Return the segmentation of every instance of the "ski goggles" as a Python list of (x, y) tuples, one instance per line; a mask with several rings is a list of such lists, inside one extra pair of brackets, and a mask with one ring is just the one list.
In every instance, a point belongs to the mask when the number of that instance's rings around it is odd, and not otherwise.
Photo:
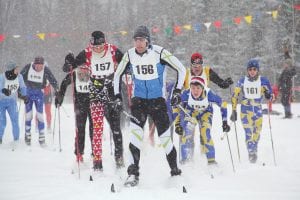
[(91, 37), (90, 42), (93, 46), (103, 45), (105, 42), (105, 38), (100, 38), (94, 39), (96, 38), (92, 38)]
[(201, 59), (197, 59), (195, 60), (191, 63), (192, 67), (197, 67), (197, 65), (202, 65), (203, 64), (203, 60)]

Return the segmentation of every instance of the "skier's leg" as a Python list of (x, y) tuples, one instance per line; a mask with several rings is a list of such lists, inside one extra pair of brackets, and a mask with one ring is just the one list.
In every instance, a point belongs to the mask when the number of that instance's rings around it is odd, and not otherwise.
[(184, 163), (191, 160), (193, 157), (194, 138), (195, 125), (188, 121), (184, 121), (182, 124), (182, 126), (184, 130), (184, 136), (183, 134), (180, 138), (180, 148), (181, 158), (180, 162), (183, 163)]
[(31, 143), (31, 123), (33, 116), (33, 109), (32, 111), (33, 104), (33, 100), (34, 96), (33, 95), (29, 93), (28, 96), (29, 100), (27, 104), (25, 105), (25, 109), (26, 113), (25, 116), (25, 143), (28, 145), (32, 144)]
[(42, 91), (41, 90), (38, 94), (37, 92), (37, 99), (33, 102), (35, 102), (35, 106), (37, 113), (38, 124), (39, 136), (39, 141), (40, 145), (45, 145), (45, 130), (44, 116), (43, 112), (44, 100), (44, 95)]
[(101, 170), (103, 169), (102, 164), (102, 137), (103, 133), (104, 113), (104, 109), (103, 105), (100, 101), (94, 100), (96, 101), (92, 101), (90, 104), (91, 115), (93, 120), (93, 142), (92, 142), (94, 158), (94, 169), (97, 170)]
[(7, 109), (9, 115), (11, 120), (12, 126), (13, 135), (14, 141), (20, 140), (19, 139), (19, 123), (18, 110), (16, 100), (12, 100), (9, 105)]
[(203, 140), (204, 148), (205, 146), (205, 151), (208, 163), (215, 163), (215, 150), (213, 140), (211, 136), (212, 118), (212, 113), (210, 112), (206, 112), (201, 116), (200, 121), (201, 126), (200, 130), (200, 134)]
[(0, 144), (2, 143), (2, 139), (3, 139), (4, 132), (6, 125), (6, 104), (4, 100), (0, 100)]
[(159, 98), (154, 100), (154, 102), (150, 101), (149, 106), (149, 111), (151, 116), (154, 121), (155, 125), (157, 128), (158, 135), (160, 140), (160, 142), (163, 146), (164, 147), (168, 163), (171, 169), (171, 175), (179, 175), (181, 174), (181, 170), (177, 168), (177, 154), (171, 138), (171, 134), (169, 124), (170, 124), (169, 119), (167, 112), (167, 107), (164, 99), (163, 98)]
[(130, 121), (130, 139), (129, 148), (130, 152), (129, 157), (129, 162), (130, 164), (127, 170), (128, 174), (131, 175), (135, 175), (137, 178), (139, 175), (139, 170), (140, 152), (144, 135), (143, 128), (147, 119), (147, 115), (145, 106), (145, 102), (141, 99), (136, 97), (133, 97), (131, 103), (132, 101), (131, 112), (132, 116), (139, 120), (140, 123), (135, 122), (132, 118)]
[(47, 130), (50, 134), (51, 132), (51, 118), (52, 120), (51, 108), (52, 104), (47, 102), (46, 104), (45, 102), (45, 110), (46, 118), (47, 126)]
[[(84, 153), (85, 135), (86, 122), (87, 118), (87, 113), (82, 107), (82, 105), (76, 105), (75, 110), (76, 117), (75, 115), (76, 121), (78, 132), (78, 137), (77, 139), (75, 135), (75, 149), (74, 154), (78, 156), (78, 158), (82, 160), (81, 157)], [(77, 148), (78, 146), (78, 150)]]
[(262, 128), (262, 119), (263, 121), (262, 114), (262, 110), (261, 106), (257, 106), (254, 108), (255, 112), (254, 119), (253, 118), (254, 124), (253, 135), (254, 149), (254, 150), (252, 151), (257, 152), (257, 148), (260, 137), (260, 135)]
[(110, 126), (113, 135), (113, 139), (115, 148), (114, 156), (115, 154), (115, 159), (117, 167), (121, 167), (124, 166), (123, 153), (123, 144), (122, 133), (120, 127), (120, 112), (116, 112), (112, 107), (111, 104), (107, 104), (109, 105), (105, 106), (105, 115), (108, 122)]

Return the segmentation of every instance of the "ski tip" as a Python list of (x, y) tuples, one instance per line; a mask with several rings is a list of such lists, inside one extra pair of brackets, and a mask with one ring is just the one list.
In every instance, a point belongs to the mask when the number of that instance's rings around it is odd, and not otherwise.
[(115, 193), (115, 190), (114, 183), (112, 183), (111, 188), (111, 192), (114, 193)]
[(93, 181), (92, 175), (90, 175), (89, 181)]
[(183, 193), (187, 193), (187, 191), (184, 185), (183, 187)]

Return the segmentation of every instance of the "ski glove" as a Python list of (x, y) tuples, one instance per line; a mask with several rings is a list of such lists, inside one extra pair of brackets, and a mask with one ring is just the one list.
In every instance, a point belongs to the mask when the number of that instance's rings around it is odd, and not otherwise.
[(175, 125), (175, 132), (179, 135), (183, 135), (183, 131), (184, 131), (181, 125)]
[(3, 94), (7, 96), (10, 96), (11, 95), (11, 91), (9, 89), (5, 88), (3, 88), (2, 91)]
[(266, 89), (264, 92), (264, 95), (267, 100), (271, 99), (271, 95), (272, 96)]
[(113, 102), (113, 103), (112, 107), (115, 112), (121, 112), (123, 109), (123, 105), (122, 101), (120, 97), (120, 95), (116, 95), (116, 98)]
[(63, 101), (63, 96), (58, 92), (56, 92), (55, 95), (55, 106), (56, 108), (62, 105)]
[(227, 121), (223, 121), (223, 126), (222, 124), (223, 132), (229, 132), (230, 131), (230, 127), (227, 123)]
[(228, 88), (232, 83), (233, 85), (233, 81), (232, 78), (228, 77), (230, 78), (225, 79), (223, 82), (223, 86), (224, 88)]
[(237, 121), (237, 114), (236, 110), (233, 110), (231, 116), (230, 115), (230, 120), (234, 122)]
[(181, 100), (181, 90), (179, 89), (174, 89), (171, 100), (171, 106), (176, 106), (180, 104)]

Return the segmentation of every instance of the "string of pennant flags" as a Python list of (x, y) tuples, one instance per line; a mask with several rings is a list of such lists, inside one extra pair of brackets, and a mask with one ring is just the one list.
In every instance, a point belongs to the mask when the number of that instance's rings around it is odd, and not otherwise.
[[(211, 22), (188, 24), (170, 26), (163, 28), (158, 27), (160, 26), (154, 26), (150, 28), (153, 34), (163, 33), (167, 36), (175, 35), (179, 35), (183, 33), (183, 31), (191, 31), (193, 30), (198, 33), (202, 31), (207, 31), (208, 33), (212, 26), (217, 30), (221, 30), (222, 26), (227, 26), (235, 24), (236, 25), (240, 25), (244, 19), (246, 24), (251, 25), (253, 21), (257, 21), (261, 18), (263, 13), (258, 12), (254, 15), (250, 15), (235, 17), (233, 19), (223, 20), (218, 20)], [(8, 38), (15, 38), (13, 39), (25, 38), (29, 40), (32, 40), (37, 38), (44, 41), (48, 38), (61, 38), (63, 41), (66, 40), (66, 35), (52, 32), (48, 33), (40, 32), (35, 34), (22, 35), (14, 34), (15, 35), (0, 34), (0, 43), (4, 42)], [(278, 10), (273, 10), (264, 12), (267, 16), (271, 16), (274, 21), (278, 18)], [(122, 30), (118, 31), (112, 31), (105, 34), (112, 35), (118, 34), (124, 36), (128, 35), (128, 30)], [(300, 4), (292, 6), (294, 9), (300, 11)], [(84, 33), (85, 35), (89, 35), (91, 33)], [(71, 33), (67, 35), (72, 35)]]

